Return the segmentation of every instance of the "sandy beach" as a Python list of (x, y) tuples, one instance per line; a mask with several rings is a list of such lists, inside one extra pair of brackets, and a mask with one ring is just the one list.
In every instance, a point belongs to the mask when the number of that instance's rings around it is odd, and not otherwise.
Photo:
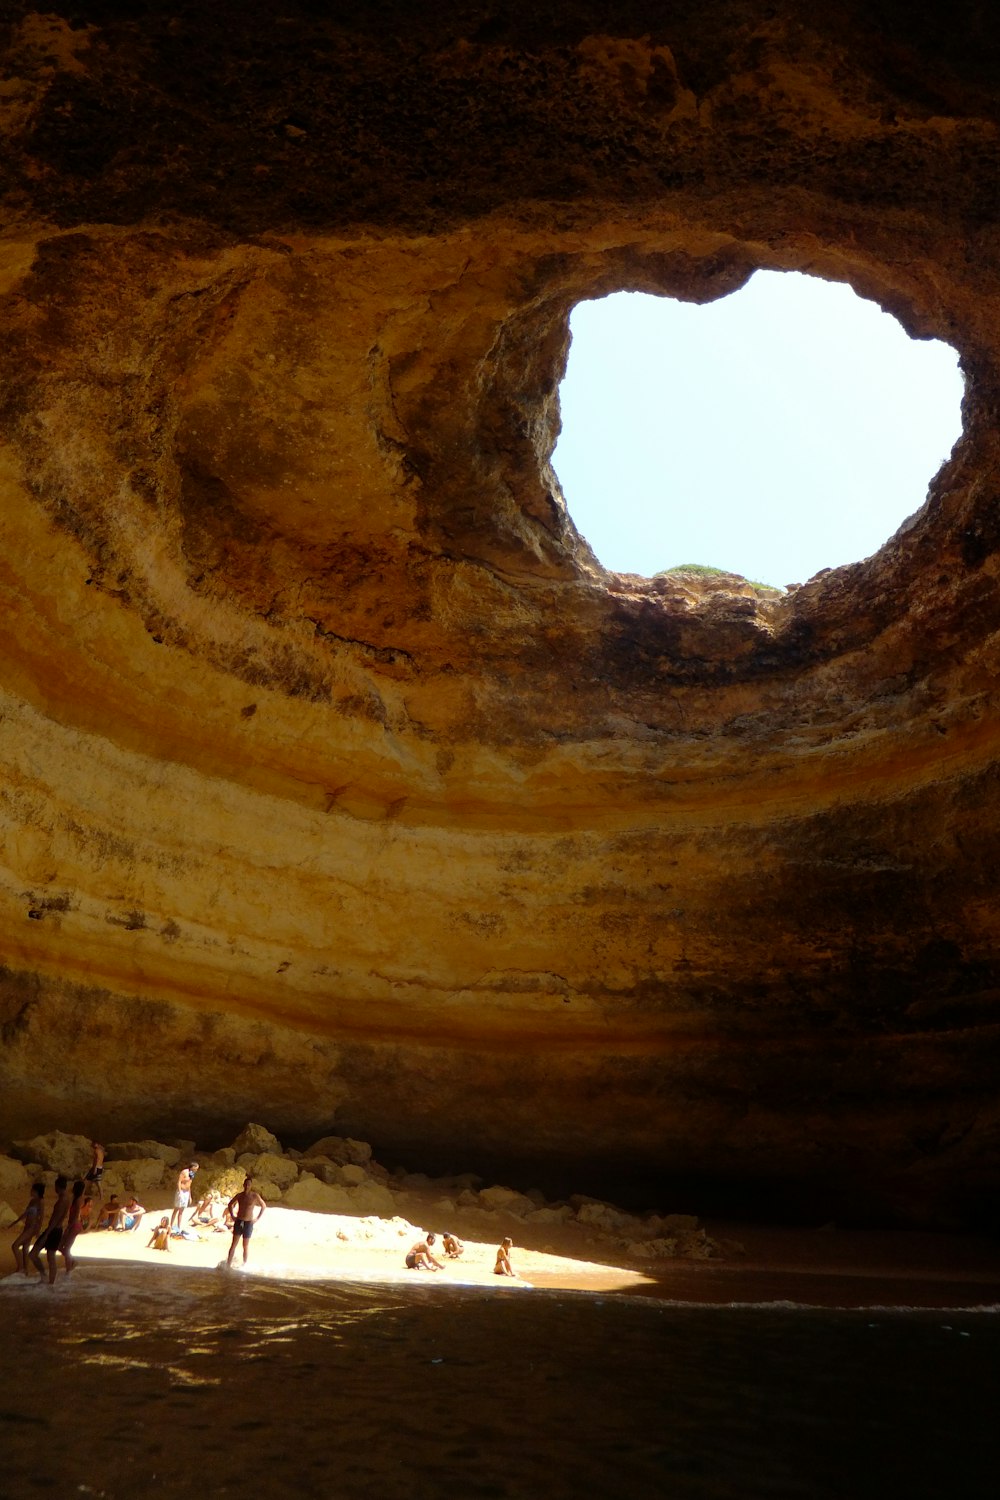
[[(320, 1213), (269, 1205), (251, 1241), (249, 1269), (254, 1276), (297, 1281), (395, 1285), (479, 1286), (511, 1291), (527, 1287), (648, 1296), (667, 1301), (726, 1305), (785, 1302), (822, 1307), (979, 1307), (1000, 1305), (1000, 1244), (987, 1238), (927, 1233), (772, 1227), (730, 1223), (705, 1225), (712, 1240), (724, 1252), (711, 1259), (643, 1262), (609, 1248), (606, 1239), (573, 1222), (533, 1227), (506, 1215), (459, 1210), (448, 1225), (437, 1225), (434, 1206), (440, 1196), (434, 1190), (399, 1195), (406, 1212), (391, 1219)], [(147, 1211), (138, 1231), (91, 1231), (76, 1239), (77, 1278), (95, 1269), (128, 1263), (165, 1273), (180, 1270), (224, 1271), (231, 1235), (196, 1224), (165, 1253), (149, 1248), (150, 1233), (173, 1201), (167, 1191), (147, 1195)], [(461, 1236), (465, 1251), (458, 1260), (443, 1259), (442, 1271), (409, 1271), (404, 1266), (405, 1251), (431, 1227), (452, 1229)], [(494, 1275), (496, 1246), (504, 1235), (512, 1236), (514, 1279)], [(242, 1274), (242, 1251), (237, 1246), (233, 1274)], [(3, 1270), (13, 1270), (12, 1256), (6, 1253)], [(60, 1264), (59, 1285), (68, 1280)]]

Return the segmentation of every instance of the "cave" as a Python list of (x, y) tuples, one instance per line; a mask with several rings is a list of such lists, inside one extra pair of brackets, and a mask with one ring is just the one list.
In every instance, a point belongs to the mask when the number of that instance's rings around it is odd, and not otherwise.
[[(52, 1130), (224, 1140), (250, 1118), (301, 1142), (332, 1131), (373, 1142), (383, 1158), (593, 1191), (706, 1211), (941, 1227), (983, 1224), (1000, 1190), (997, 652), (1000, 633), (997, 387), (997, 22), (984, 11), (946, 16), (898, 2), (612, 4), (363, 6), (64, 3), (41, 13), (15, 0), (4, 8), (0, 268), (2, 911), (0, 1136)], [(551, 467), (572, 306), (623, 289), (712, 302), (761, 269), (796, 270), (847, 282), (919, 336), (952, 344), (964, 375), (963, 435), (921, 507), (875, 555), (770, 598), (733, 575), (644, 578), (606, 573), (572, 525)]]

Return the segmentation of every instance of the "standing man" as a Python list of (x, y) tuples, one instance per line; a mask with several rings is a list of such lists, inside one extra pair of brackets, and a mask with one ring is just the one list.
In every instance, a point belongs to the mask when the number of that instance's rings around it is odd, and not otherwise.
[(48, 1278), (51, 1285), (56, 1281), (57, 1266), (56, 1255), (62, 1241), (64, 1225), (71, 1201), (66, 1177), (61, 1175), (56, 1178), (55, 1187), (57, 1196), (46, 1228), (36, 1241), (30, 1252), (30, 1258), (41, 1276), (45, 1277), (41, 1261), (41, 1251), (46, 1253), (48, 1264)]
[[(103, 1196), (101, 1185), (101, 1179), (103, 1175), (105, 1155), (105, 1147), (97, 1141), (91, 1141), (92, 1161), (85, 1178), (85, 1183), (89, 1185), (89, 1195), (92, 1199), (96, 1195), (98, 1212), (94, 1221), (95, 1225), (101, 1216), (100, 1212)], [(89, 1217), (86, 1223), (81, 1222), (80, 1228), (91, 1228)]]
[(172, 1235), (177, 1235), (181, 1233), (183, 1211), (191, 1205), (191, 1190), (194, 1176), (200, 1168), (198, 1162), (193, 1162), (182, 1168), (178, 1177), (173, 1210), (170, 1222), (170, 1230)]
[(248, 1175), (245, 1179), (242, 1191), (231, 1199), (227, 1210), (233, 1217), (233, 1235), (230, 1249), (226, 1264), (231, 1266), (238, 1240), (243, 1239), (243, 1265), (247, 1263), (249, 1251), (249, 1242), (255, 1226), (266, 1209), (265, 1199), (253, 1188), (253, 1178)]

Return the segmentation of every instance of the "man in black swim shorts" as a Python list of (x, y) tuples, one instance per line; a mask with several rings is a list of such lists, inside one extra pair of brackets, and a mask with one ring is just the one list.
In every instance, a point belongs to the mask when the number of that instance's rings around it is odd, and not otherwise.
[(44, 1276), (40, 1253), (45, 1252), (48, 1262), (48, 1278), (51, 1285), (55, 1282), (57, 1270), (56, 1255), (62, 1239), (64, 1226), (71, 1199), (67, 1179), (63, 1176), (58, 1176), (55, 1185), (57, 1196), (47, 1225), (36, 1241), (30, 1252), (30, 1258), (40, 1274)]
[(249, 1252), (249, 1243), (253, 1230), (266, 1208), (266, 1203), (262, 1197), (253, 1187), (253, 1180), (251, 1176), (246, 1176), (242, 1191), (231, 1199), (227, 1211), (232, 1215), (234, 1223), (232, 1240), (226, 1265), (231, 1266), (238, 1241), (243, 1240), (243, 1265), (247, 1263)]
[[(103, 1145), (96, 1141), (91, 1141), (92, 1161), (84, 1180), (93, 1185), (94, 1192), (99, 1210), (103, 1199), (101, 1184), (104, 1169), (105, 1149)], [(96, 1224), (101, 1216), (99, 1211), (95, 1216), (80, 1227), (87, 1229), (91, 1228), (91, 1223)]]

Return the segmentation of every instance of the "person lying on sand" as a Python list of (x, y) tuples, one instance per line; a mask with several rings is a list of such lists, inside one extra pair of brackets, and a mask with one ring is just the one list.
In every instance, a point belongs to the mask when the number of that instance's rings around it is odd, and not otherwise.
[(168, 1215), (164, 1215), (157, 1226), (153, 1230), (146, 1247), (169, 1252), (171, 1248), (170, 1243), (170, 1219)]
[(516, 1276), (512, 1269), (509, 1257), (509, 1252), (512, 1247), (513, 1242), (510, 1237), (505, 1237), (497, 1250), (497, 1256), (494, 1268), (494, 1274), (512, 1277)]
[(233, 1215), (233, 1231), (232, 1240), (226, 1264), (231, 1266), (237, 1243), (241, 1238), (243, 1243), (243, 1264), (247, 1264), (249, 1252), (249, 1242), (256, 1224), (266, 1209), (265, 1199), (253, 1188), (253, 1178), (248, 1175), (245, 1179), (242, 1191), (231, 1199), (227, 1211)]
[(432, 1270), (443, 1269), (443, 1263), (436, 1258), (429, 1247), (435, 1243), (435, 1233), (428, 1233), (424, 1239), (415, 1243), (405, 1257), (405, 1265), (407, 1269), (427, 1269)]
[(447, 1257), (453, 1259), (459, 1258), (464, 1252), (464, 1245), (455, 1235), (450, 1232), (445, 1232), (442, 1240), (444, 1252)]
[(36, 1182), (32, 1187), (29, 1200), (25, 1208), (15, 1221), (13, 1227), (22, 1222), (24, 1226), (11, 1244), (17, 1269), (29, 1276), (28, 1255), (29, 1249), (40, 1233), (43, 1218), (45, 1186), (44, 1182)]

